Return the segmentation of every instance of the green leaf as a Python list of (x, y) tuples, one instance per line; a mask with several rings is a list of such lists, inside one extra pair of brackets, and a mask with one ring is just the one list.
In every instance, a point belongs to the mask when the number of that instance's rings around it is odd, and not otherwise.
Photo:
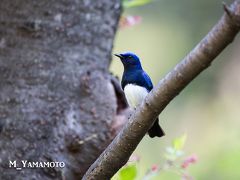
[(176, 150), (181, 150), (183, 147), (185, 143), (187, 135), (186, 134), (182, 135), (182, 136), (177, 138), (173, 140), (173, 148)]
[(126, 166), (125, 166), (121, 169), (120, 170), (118, 173), (119, 180), (134, 180), (137, 176), (137, 168), (135, 162), (134, 164), (130, 164)]
[(123, 3), (123, 7), (125, 8), (129, 8), (138, 6), (142, 6), (147, 4), (153, 1), (151, 0), (124, 0), (122, 1)]

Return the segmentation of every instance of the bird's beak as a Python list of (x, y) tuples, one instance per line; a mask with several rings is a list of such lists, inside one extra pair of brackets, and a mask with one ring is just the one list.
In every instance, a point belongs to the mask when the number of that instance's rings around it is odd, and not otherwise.
[(116, 56), (120, 58), (121, 59), (124, 57), (120, 54), (113, 54)]

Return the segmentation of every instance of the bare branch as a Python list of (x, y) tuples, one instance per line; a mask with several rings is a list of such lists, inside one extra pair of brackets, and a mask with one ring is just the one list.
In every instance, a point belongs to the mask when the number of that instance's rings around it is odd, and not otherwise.
[(230, 7), (224, 6), (225, 12), (220, 20), (200, 43), (163, 79), (159, 83), (150, 93), (140, 107), (131, 117), (128, 122), (114, 140), (89, 169), (85, 174), (84, 179), (110, 179), (128, 160), (128, 159), (152, 124), (155, 119), (171, 101), (175, 97), (196, 77), (211, 64), (211, 63), (223, 50), (227, 46), (231, 43), (236, 35), (239, 31), (240, 19), (240, 0), (235, 0), (233, 4)]

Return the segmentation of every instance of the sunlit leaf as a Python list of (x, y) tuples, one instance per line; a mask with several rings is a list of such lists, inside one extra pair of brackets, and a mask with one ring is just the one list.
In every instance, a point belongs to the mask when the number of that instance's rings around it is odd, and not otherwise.
[(124, 8), (136, 7), (137, 6), (142, 6), (151, 2), (153, 1), (151, 0), (123, 0), (123, 4)]
[(135, 162), (134, 164), (130, 164), (126, 166), (125, 166), (121, 169), (120, 170), (118, 173), (119, 180), (134, 180), (137, 176), (137, 168)]
[(186, 134), (185, 134), (180, 137), (173, 140), (173, 148), (176, 150), (181, 150), (183, 147), (185, 143), (187, 135), (186, 137)]

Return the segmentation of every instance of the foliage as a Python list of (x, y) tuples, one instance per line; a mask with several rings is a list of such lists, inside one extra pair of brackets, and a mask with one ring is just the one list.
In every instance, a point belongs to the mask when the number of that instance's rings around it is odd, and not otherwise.
[[(145, 176), (142, 178), (145, 180), (150, 180), (154, 178), (154, 177), (158, 177), (163, 171), (169, 171), (172, 173), (177, 173), (177, 175), (182, 177), (182, 179), (187, 180), (192, 179), (192, 177), (188, 174), (187, 169), (188, 168), (190, 164), (196, 163), (197, 159), (197, 156), (195, 155), (186, 156), (185, 158), (181, 158), (184, 154), (183, 149), (186, 139), (186, 134), (183, 135), (174, 139), (171, 146), (166, 148), (166, 152), (164, 156), (165, 163), (164, 161), (164, 163), (160, 165), (154, 164), (150, 169), (146, 171)], [(135, 159), (135, 162), (128, 162), (124, 167), (120, 169), (116, 175), (111, 179), (113, 180), (135, 180), (139, 179), (138, 174), (140, 168), (137, 166), (137, 162), (140, 158), (133, 158), (135, 157), (129, 159)]]
[(132, 163), (128, 165), (123, 167), (119, 172), (118, 175), (120, 180), (126, 180), (135, 179), (137, 176), (137, 170), (136, 163)]

